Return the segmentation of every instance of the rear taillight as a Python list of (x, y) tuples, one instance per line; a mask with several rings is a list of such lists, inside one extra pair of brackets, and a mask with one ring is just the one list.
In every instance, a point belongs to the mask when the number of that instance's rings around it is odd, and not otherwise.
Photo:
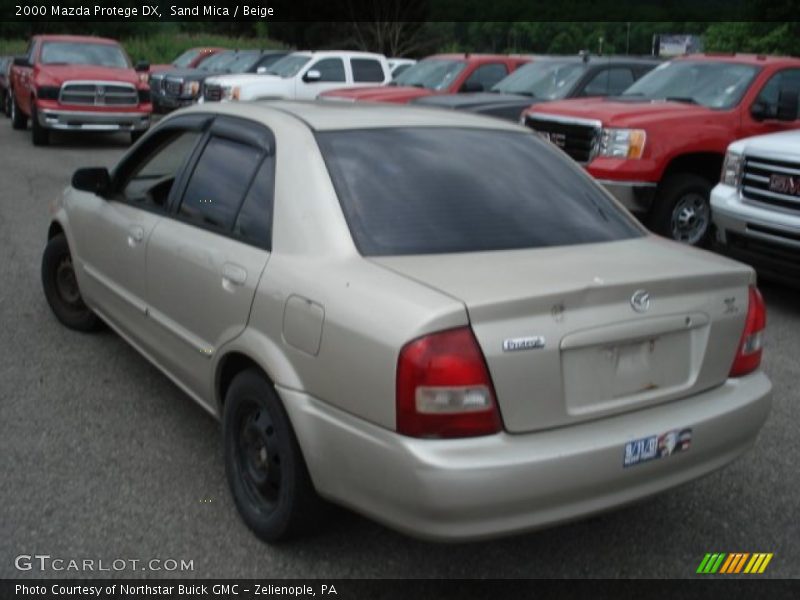
[(730, 373), (730, 377), (739, 377), (747, 374), (757, 369), (761, 362), (763, 346), (763, 334), (766, 324), (766, 308), (760, 292), (755, 286), (750, 286), (749, 291), (748, 311), (745, 326), (735, 358)]
[(464, 327), (436, 333), (416, 339), (402, 348), (398, 361), (396, 391), (397, 429), (399, 433), (414, 437), (439, 438), (467, 437), (494, 434), (503, 428), (496, 401), (494, 390), (482, 352), (470, 328)]

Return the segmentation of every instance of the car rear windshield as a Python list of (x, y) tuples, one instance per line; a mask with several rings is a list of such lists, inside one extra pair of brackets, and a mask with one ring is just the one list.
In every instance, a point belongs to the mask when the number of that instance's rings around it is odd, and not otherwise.
[(660, 65), (641, 78), (622, 94), (623, 98), (641, 98), (649, 100), (669, 100), (697, 104), (716, 109), (726, 109), (737, 105), (750, 85), (759, 69), (755, 66), (719, 61), (677, 60)]
[(120, 47), (112, 44), (64, 42), (45, 42), (42, 47), (40, 58), (40, 64), (72, 64), (93, 65), (117, 68), (131, 68), (128, 58)]
[(559, 150), (530, 133), (483, 129), (429, 128), (400, 128), (320, 132), (316, 135), (358, 252), (366, 256), (448, 253), (531, 248), (610, 241), (636, 237), (642, 234), (629, 215), (615, 205), (604, 192)]

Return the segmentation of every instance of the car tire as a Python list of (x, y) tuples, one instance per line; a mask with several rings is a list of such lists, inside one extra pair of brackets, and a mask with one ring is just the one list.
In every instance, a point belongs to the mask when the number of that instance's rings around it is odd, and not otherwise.
[(138, 131), (131, 131), (130, 134), (130, 143), (133, 144), (137, 142), (146, 132), (146, 130), (142, 130)]
[(38, 120), (38, 111), (32, 99), (31, 114), (31, 120), (32, 142), (34, 146), (45, 146), (49, 144), (50, 138), (49, 134), (50, 134), (49, 130), (41, 126)]
[(12, 92), (11, 106), (11, 110), (12, 128), (16, 130), (23, 130), (26, 128), (28, 119), (20, 109), (17, 103), (15, 98)]
[(46, 299), (53, 313), (62, 324), (71, 329), (84, 332), (92, 332), (103, 328), (103, 323), (91, 309), (87, 307), (82, 298), (78, 286), (71, 255), (66, 238), (63, 234), (58, 234), (49, 240), (43, 255), (41, 270), (42, 283)]
[(300, 448), (288, 417), (277, 394), (269, 381), (257, 369), (248, 369), (238, 374), (231, 383), (225, 396), (223, 412), (223, 432), (226, 476), (237, 508), (244, 521), (257, 537), (267, 542), (276, 542), (288, 539), (305, 531), (318, 520), (322, 503), (314, 489)]
[(650, 216), (650, 226), (655, 232), (668, 238), (694, 246), (706, 246), (710, 238), (711, 224), (710, 191), (714, 184), (698, 175), (684, 173), (669, 176), (659, 186), (653, 209)]

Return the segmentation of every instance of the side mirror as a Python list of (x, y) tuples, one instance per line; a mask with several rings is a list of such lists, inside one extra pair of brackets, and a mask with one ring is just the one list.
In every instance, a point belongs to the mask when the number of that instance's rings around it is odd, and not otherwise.
[(306, 72), (303, 77), (302, 80), (308, 83), (321, 81), (322, 77), (321, 72), (317, 70), (313, 69)]
[(146, 61), (140, 61), (136, 63), (135, 67), (135, 71), (140, 72), (146, 72), (150, 70), (150, 63)]
[(13, 60), (13, 65), (23, 67), (30, 67), (32, 66), (29, 61), (27, 56), (15, 56)]
[(77, 190), (89, 192), (98, 195), (103, 196), (110, 190), (110, 175), (108, 169), (103, 167), (79, 168), (73, 175), (71, 183), (72, 187)]
[(484, 91), (484, 85), (478, 82), (474, 82), (467, 81), (460, 87), (459, 93), (468, 93), (479, 92)]
[(797, 89), (782, 89), (779, 94), (776, 116), (777, 120), (784, 121), (795, 121), (798, 117), (798, 104), (799, 94)]

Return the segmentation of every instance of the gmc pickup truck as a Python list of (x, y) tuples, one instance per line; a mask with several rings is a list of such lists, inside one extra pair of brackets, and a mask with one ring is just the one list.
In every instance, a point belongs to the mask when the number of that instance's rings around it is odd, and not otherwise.
[(597, 99), (574, 99), (534, 105), (523, 113), (522, 122), (555, 144), (582, 165), (628, 208), (639, 216), (655, 232), (687, 244), (700, 245), (708, 242), (711, 218), (709, 198), (711, 189), (718, 180), (727, 146), (736, 139), (800, 127), (798, 119), (798, 91), (800, 87), (800, 59), (737, 54), (721, 55), (688, 55), (664, 63), (640, 79), (618, 97)]
[(25, 129), (30, 119), (33, 145), (48, 145), (50, 130), (105, 131), (128, 131), (133, 142), (149, 128), (152, 109), (146, 75), (149, 65), (140, 62), (135, 69), (123, 48), (114, 40), (95, 37), (59, 35), (39, 35), (32, 38), (25, 55), (16, 57), (10, 73), (12, 125), (14, 129)]
[(716, 248), (722, 252), (752, 265), (766, 278), (782, 281), (796, 287), (800, 285), (800, 130), (796, 130), (738, 140), (729, 146), (719, 184), (711, 192), (712, 217), (716, 232)]

